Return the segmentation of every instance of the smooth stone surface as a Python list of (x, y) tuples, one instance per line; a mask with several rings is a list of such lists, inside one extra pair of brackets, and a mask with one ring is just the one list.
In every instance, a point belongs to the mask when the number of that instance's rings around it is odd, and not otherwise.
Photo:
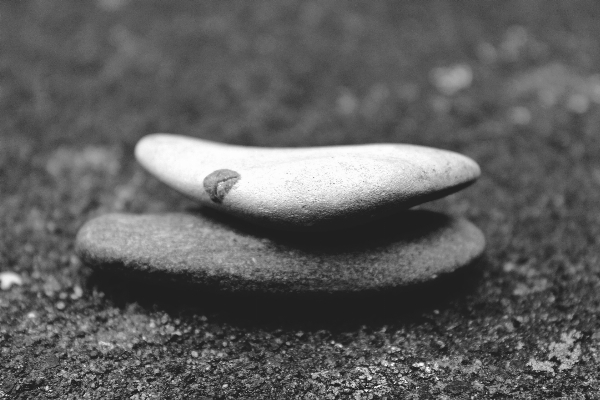
[(291, 230), (329, 230), (358, 225), (449, 194), (466, 187), (479, 177), (480, 170), (477, 164), (469, 158), (453, 152), (414, 145), (396, 144), (378, 144), (301, 148), (264, 148), (227, 145), (179, 135), (155, 134), (142, 138), (134, 150), (139, 163), (161, 181), (202, 204), (243, 218), (262, 225)]
[(178, 213), (154, 215), (110, 214), (91, 220), (82, 227), (77, 236), (76, 248), (83, 261), (97, 268), (131, 273), (152, 278), (199, 284), (226, 291), (277, 292), (355, 292), (369, 290), (382, 290), (429, 280), (469, 263), (483, 252), (485, 244), (483, 233), (468, 221), (429, 211), (409, 210), (383, 221), (334, 233), (313, 233), (283, 232), (257, 227), (210, 210), (190, 214)]

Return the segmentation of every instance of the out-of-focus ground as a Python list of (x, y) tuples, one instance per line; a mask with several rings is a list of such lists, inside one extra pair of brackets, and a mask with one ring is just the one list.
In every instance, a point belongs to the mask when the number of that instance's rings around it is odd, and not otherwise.
[[(77, 0), (6, 1), (0, 2), (0, 399), (189, 399), (193, 398), (414, 399), (591, 399), (600, 397), (600, 24), (600, 3), (592, 1), (335, 2), (293, 1), (266, 2)], [(488, 241), (487, 255), (477, 264), (433, 284), (383, 296), (345, 299), (263, 299), (199, 293), (94, 274), (73, 255), (73, 240), (78, 228), (88, 219), (109, 211), (146, 212), (185, 210), (193, 205), (143, 172), (133, 159), (132, 148), (140, 137), (151, 132), (172, 132), (243, 145), (298, 146), (380, 142), (406, 142), (455, 150), (474, 158), (483, 167), (482, 179), (467, 190), (424, 207), (466, 216), (483, 229)]]

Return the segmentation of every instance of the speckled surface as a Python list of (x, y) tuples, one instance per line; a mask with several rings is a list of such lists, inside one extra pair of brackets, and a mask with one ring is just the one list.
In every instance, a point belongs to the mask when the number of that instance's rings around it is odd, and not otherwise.
[(198, 212), (194, 213), (145, 215), (109, 214), (88, 222), (78, 233), (76, 247), (81, 259), (87, 264), (117, 272), (144, 275), (149, 279), (162, 280), (172, 279), (182, 283), (199, 284), (198, 290), (213, 289), (232, 292), (317, 293), (376, 291), (387, 290), (432, 279), (470, 263), (484, 251), (485, 241), (482, 232), (466, 220), (453, 218), (443, 214), (424, 211), (406, 211), (386, 220), (352, 229), (322, 234), (283, 234), (275, 230), (256, 229), (253, 225), (223, 218), (215, 212)]
[[(254, 2), (22, 0), (0, 2), (0, 272), (15, 272), (23, 283), (0, 291), (0, 389), (3, 399), (241, 399), (245, 398), (340, 399), (594, 399), (600, 397), (600, 144), (599, 125), (600, 5), (597, 1), (548, 2), (535, 0), (495, 2), (470, 1)], [(265, 146), (312, 146), (386, 142), (424, 145), (455, 151), (473, 158), (482, 168), (481, 178), (469, 188), (429, 204), (425, 207), (469, 219), (486, 234), (486, 255), (472, 268), (460, 269), (439, 280), (385, 295), (358, 297), (261, 298), (217, 295), (94, 273), (75, 256), (75, 234), (86, 221), (111, 212), (144, 213), (185, 212), (196, 205), (158, 182), (139, 167), (132, 154), (138, 140), (151, 132), (173, 132), (231, 144)]]
[[(296, 148), (271, 148), (227, 145), (179, 135), (153, 134), (142, 138), (135, 148), (136, 158), (146, 169), (165, 183), (202, 204), (237, 216), (258, 224), (286, 230), (308, 231), (313, 230), (335, 230), (359, 225), (369, 221), (380, 219), (416, 205), (448, 195), (473, 183), (480, 176), (480, 168), (474, 161), (462, 155), (438, 149), (404, 144), (380, 144), (345, 146), (327, 146)], [(228, 171), (222, 182), (214, 179), (219, 171)]]

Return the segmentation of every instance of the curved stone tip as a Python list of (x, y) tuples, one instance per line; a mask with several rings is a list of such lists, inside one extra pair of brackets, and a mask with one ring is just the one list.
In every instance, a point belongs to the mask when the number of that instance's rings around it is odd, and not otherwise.
[(90, 263), (90, 257), (88, 257), (90, 250), (96, 243), (93, 237), (95, 230), (96, 223), (97, 217), (84, 223), (80, 228), (76, 235), (74, 243), (74, 248), (75, 252), (81, 259), (85, 263)]
[(480, 177), (482, 172), (480, 167), (478, 163), (476, 161), (469, 157), (461, 154), (465, 159), (466, 164), (467, 163), (471, 165), (470, 166), (469, 170), (471, 173), (472, 177), (469, 182), (473, 182), (475, 181)]
[(157, 140), (171, 136), (167, 134), (157, 133), (154, 134), (150, 134), (143, 137), (136, 143), (134, 150), (134, 155), (137, 161), (144, 166), (148, 165), (149, 157), (156, 151), (157, 147)]

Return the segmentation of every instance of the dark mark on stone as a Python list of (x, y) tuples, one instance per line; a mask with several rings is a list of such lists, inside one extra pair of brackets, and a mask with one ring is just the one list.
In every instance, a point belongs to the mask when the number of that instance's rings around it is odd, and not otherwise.
[(213, 202), (221, 203), (227, 194), (240, 178), (240, 174), (235, 171), (227, 169), (219, 169), (206, 176), (203, 182), (204, 188)]

